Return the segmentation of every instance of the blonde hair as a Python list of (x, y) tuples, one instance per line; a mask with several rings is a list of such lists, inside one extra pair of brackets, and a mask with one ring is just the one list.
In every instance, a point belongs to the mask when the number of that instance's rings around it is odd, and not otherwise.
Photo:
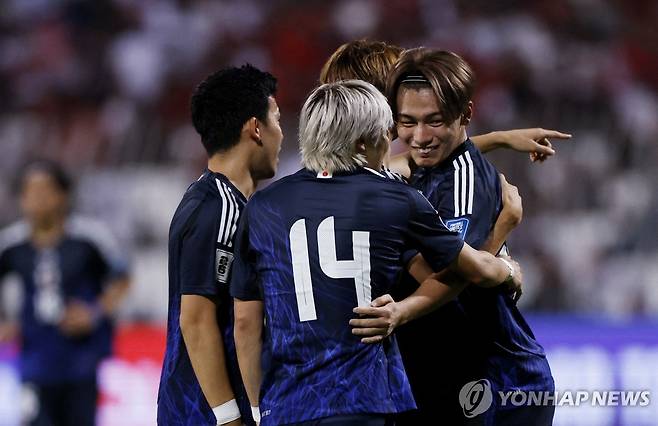
[(389, 143), (386, 134), (393, 124), (391, 110), (385, 97), (372, 84), (358, 80), (346, 80), (335, 83), (324, 84), (313, 91), (305, 102), (300, 115), (299, 132), (299, 140), (302, 163), (307, 169), (317, 172), (324, 171), (333, 172), (353, 170), (366, 164), (365, 156), (356, 152), (356, 142), (363, 142), (377, 148), (383, 143)]

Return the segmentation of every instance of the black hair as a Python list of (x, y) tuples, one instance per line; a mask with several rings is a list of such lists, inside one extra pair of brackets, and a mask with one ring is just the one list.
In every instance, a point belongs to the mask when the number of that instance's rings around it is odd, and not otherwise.
[(69, 175), (61, 165), (55, 161), (44, 159), (28, 161), (21, 169), (18, 175), (18, 178), (14, 186), (15, 192), (18, 193), (22, 190), (25, 180), (30, 173), (37, 172), (45, 173), (50, 176), (61, 191), (68, 195), (70, 195), (73, 189), (73, 182)]
[(191, 112), (193, 125), (201, 137), (204, 146), (209, 156), (219, 152), (228, 150), (239, 142), (240, 133), (245, 122), (254, 117), (262, 121), (266, 121), (269, 104), (268, 97), (275, 95), (277, 82), (270, 73), (261, 71), (249, 64), (238, 67), (233, 67), (220, 70), (208, 76), (195, 90), (191, 99)]

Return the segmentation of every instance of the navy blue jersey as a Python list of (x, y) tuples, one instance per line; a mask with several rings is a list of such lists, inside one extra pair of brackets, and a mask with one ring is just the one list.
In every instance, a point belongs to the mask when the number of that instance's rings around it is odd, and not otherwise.
[[(487, 289), (469, 285), (458, 298), (426, 317), (411, 323), (399, 330), (400, 346), (408, 368), (411, 364), (410, 378), (421, 409), (430, 409), (435, 412), (439, 404), (449, 404), (460, 411), (458, 396), (460, 387), (471, 380), (488, 379), (494, 390), (553, 390), (553, 379), (543, 350), (511, 298), (502, 287)], [(484, 157), (471, 141), (467, 140), (439, 165), (430, 169), (419, 168), (411, 178), (411, 184), (425, 195), (444, 220), (448, 228), (458, 233), (471, 246), (478, 248), (484, 244), (502, 208), (501, 186), (497, 170)], [(426, 340), (428, 335), (442, 344), (438, 351), (427, 351)], [(440, 370), (442, 365), (451, 365), (450, 371)], [(438, 371), (431, 372), (434, 365)], [(459, 413), (461, 420), (466, 419)]]
[(95, 379), (97, 366), (101, 359), (109, 354), (111, 347), (112, 327), (108, 319), (102, 318), (89, 336), (71, 338), (61, 333), (58, 325), (62, 318), (67, 303), (75, 301), (96, 305), (106, 284), (114, 279), (124, 278), (127, 274), (127, 264), (110, 233), (100, 224), (92, 220), (73, 216), (66, 222), (64, 236), (51, 248), (37, 248), (31, 241), (31, 227), (25, 222), (20, 222), (5, 229), (0, 235), (0, 278), (8, 274), (15, 274), (22, 283), (24, 294), (20, 315), (21, 333), (20, 371), (23, 381), (44, 385)]
[(264, 344), (270, 353), (264, 363), (260, 403), (263, 425), (278, 425), (346, 414), (367, 413), (398, 413), (415, 407), (395, 339), (376, 345), (362, 344), (357, 336), (352, 335), (348, 322), (356, 305), (366, 306), (375, 298), (387, 293), (402, 268), (401, 255), (410, 246), (418, 247), (433, 267), (442, 269), (456, 258), (464, 243), (457, 235), (447, 230), (434, 209), (416, 189), (369, 169), (324, 176), (304, 169), (273, 184), (253, 197), (246, 208), (238, 231), (236, 258), (230, 293), (239, 300), (264, 300), (265, 322)]
[(229, 296), (228, 289), (234, 257), (234, 236), (240, 215), (246, 203), (245, 197), (225, 176), (206, 170), (202, 176), (188, 188), (173, 217), (169, 233), (169, 300), (166, 349), (158, 397), (158, 425), (216, 425), (216, 419), (203, 394), (192, 367), (185, 345), (180, 327), (181, 296), (185, 294), (208, 296), (217, 302), (217, 319), (223, 337), (227, 366), (233, 390), (245, 423), (252, 424), (250, 408), (238, 369), (233, 336), (233, 313), (232, 300)]

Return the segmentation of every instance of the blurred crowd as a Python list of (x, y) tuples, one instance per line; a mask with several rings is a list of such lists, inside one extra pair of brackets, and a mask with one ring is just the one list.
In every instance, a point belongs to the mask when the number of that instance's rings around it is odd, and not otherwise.
[(132, 296), (122, 311), (125, 319), (161, 320), (166, 317), (166, 246), (169, 220), (185, 187), (204, 168), (205, 154), (189, 119), (189, 96), (196, 83), (216, 68), (248, 62), (272, 72), (279, 80), (278, 97), (285, 134), (279, 177), (297, 169), (296, 117), (305, 97), (316, 84), (322, 63), (342, 42), (365, 37), (411, 47), (422, 45), (456, 51), (474, 66), (478, 79), (472, 134), (512, 128), (541, 126), (573, 133), (572, 141), (557, 142), (558, 156), (541, 165), (532, 164), (521, 154), (497, 151), (489, 158), (522, 191), (525, 219), (511, 240), (511, 250), (525, 267), (526, 291), (522, 302), (527, 310), (572, 311), (618, 315), (658, 315), (658, 144), (658, 3), (652, 0), (495, 0), (345, 0), (341, 1), (247, 0), (4, 0), (0, 8), (0, 226), (18, 217), (12, 183), (20, 165), (34, 156), (60, 160), (77, 179), (77, 210), (104, 218), (132, 254), (135, 283)]

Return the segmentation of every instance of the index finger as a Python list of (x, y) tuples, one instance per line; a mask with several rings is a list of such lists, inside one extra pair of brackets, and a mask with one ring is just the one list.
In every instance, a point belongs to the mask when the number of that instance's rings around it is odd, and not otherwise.
[(548, 129), (543, 129), (544, 136), (542, 137), (549, 138), (566, 139), (570, 139), (573, 135), (565, 133), (559, 131)]
[(384, 308), (372, 307), (364, 306), (362, 307), (357, 307), (353, 309), (353, 312), (360, 315), (374, 316), (379, 317), (383, 316), (386, 311)]

